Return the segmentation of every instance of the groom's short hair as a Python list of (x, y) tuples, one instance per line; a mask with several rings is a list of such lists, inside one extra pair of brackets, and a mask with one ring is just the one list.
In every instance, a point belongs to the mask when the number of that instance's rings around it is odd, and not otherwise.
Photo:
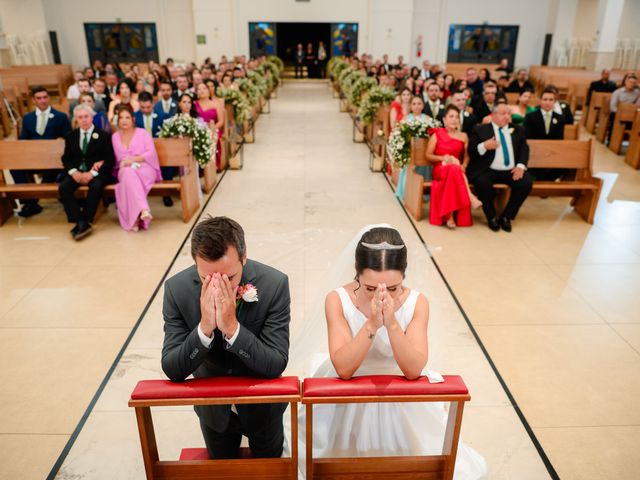
[(230, 246), (232, 246), (236, 249), (241, 260), (246, 256), (246, 247), (243, 228), (236, 222), (228, 217), (221, 216), (219, 217), (208, 217), (197, 225), (192, 233), (191, 244), (191, 253), (194, 260), (198, 257), (208, 261), (214, 261), (218, 260), (224, 256)]

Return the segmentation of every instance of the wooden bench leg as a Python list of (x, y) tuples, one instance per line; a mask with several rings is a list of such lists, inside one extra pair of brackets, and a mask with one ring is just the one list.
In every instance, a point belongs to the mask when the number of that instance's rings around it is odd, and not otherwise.
[(298, 403), (294, 402), (290, 402), (291, 416), (291, 480), (298, 480)]
[(460, 401), (458, 402), (451, 402), (449, 412), (446, 428), (442, 453), (443, 455), (447, 456), (447, 464), (444, 476), (444, 480), (452, 480), (454, 472), (459, 438), (461, 429), (462, 418), (464, 406), (464, 401)]
[(313, 480), (313, 412), (313, 404), (306, 404), (306, 445), (305, 443), (306, 451), (306, 478), (309, 480)]
[(574, 210), (586, 221), (590, 224), (593, 224), (595, 214), (602, 186), (602, 179), (598, 178), (594, 179), (598, 181), (598, 190), (585, 190), (577, 197), (574, 203)]
[(405, 207), (418, 222), (422, 219), (423, 211), (423, 193), (424, 177), (421, 175), (416, 173), (414, 165), (408, 165), (407, 167), (404, 203)]
[(217, 181), (215, 158), (203, 167), (204, 173), (204, 189), (205, 193), (210, 193), (213, 189)]
[(13, 210), (14, 200), (7, 197), (0, 197), (0, 225), (3, 225), (7, 220), (11, 218), (13, 214)]
[(611, 140), (608, 146), (610, 150), (616, 154), (619, 154), (621, 149), (623, 139), (625, 131), (625, 125), (621, 122), (615, 122), (612, 128)]
[(198, 167), (195, 161), (190, 167), (184, 167), (189, 170), (184, 172), (180, 177), (181, 187), (180, 191), (182, 207), (182, 218), (185, 223), (189, 221), (199, 207), (199, 198), (198, 191), (199, 187)]
[(154, 480), (154, 476), (155, 464), (159, 461), (157, 446), (153, 424), (150, 407), (139, 407), (135, 409), (143, 457), (145, 468), (146, 476), (148, 480)]

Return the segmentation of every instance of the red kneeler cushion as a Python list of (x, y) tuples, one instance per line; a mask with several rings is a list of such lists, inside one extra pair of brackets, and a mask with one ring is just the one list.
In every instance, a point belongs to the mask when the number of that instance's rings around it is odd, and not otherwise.
[[(207, 448), (183, 448), (179, 457), (179, 461), (192, 460), (210, 460)], [(250, 449), (245, 447), (241, 447), (239, 453), (240, 453), (239, 458), (244, 459), (254, 458), (252, 453)]]
[(468, 390), (461, 377), (456, 375), (444, 375), (445, 382), (439, 383), (430, 383), (426, 377), (420, 377), (415, 380), (409, 380), (402, 376), (390, 375), (372, 375), (368, 376), (354, 377), (349, 380), (343, 380), (339, 378), (305, 378), (303, 384), (303, 397), (307, 398), (314, 397), (378, 396), (444, 395), (468, 394)]
[(132, 400), (191, 398), (215, 398), (238, 397), (267, 396), (300, 395), (298, 377), (289, 376), (272, 379), (265, 379), (250, 377), (211, 377), (187, 380), (183, 382), (172, 382), (168, 380), (143, 380), (139, 382), (133, 391), (131, 396)]

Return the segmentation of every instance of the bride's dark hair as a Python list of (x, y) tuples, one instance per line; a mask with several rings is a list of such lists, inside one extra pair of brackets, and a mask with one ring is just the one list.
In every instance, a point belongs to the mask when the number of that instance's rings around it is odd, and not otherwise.
[[(398, 231), (392, 228), (382, 227), (376, 227), (364, 233), (356, 247), (355, 256), (355, 268), (357, 273), (356, 280), (361, 273), (367, 268), (375, 271), (396, 270), (401, 272), (404, 276), (407, 265), (407, 249)], [(386, 241), (387, 246), (383, 245)]]

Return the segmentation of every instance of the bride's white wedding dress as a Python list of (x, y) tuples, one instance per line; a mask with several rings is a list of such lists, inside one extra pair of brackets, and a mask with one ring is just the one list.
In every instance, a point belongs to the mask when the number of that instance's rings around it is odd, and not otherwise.
[[(447, 416), (443, 403), (368, 403), (364, 404), (314, 405), (313, 431), (313, 458), (330, 457), (354, 457), (408, 455), (429, 455), (441, 453)], [(387, 331), (384, 327), (379, 329), (367, 354), (354, 376), (371, 375), (403, 375), (394, 358)], [(483, 479), (487, 470), (484, 458), (460, 441), (458, 449), (454, 479), (459, 480)], [(368, 319), (354, 305), (347, 291), (342, 287), (336, 290), (342, 303), (344, 316), (354, 337)], [(412, 290), (403, 304), (396, 312), (396, 318), (404, 331), (413, 317), (419, 292)], [(299, 426), (299, 447), (301, 478), (304, 478), (305, 462), (305, 411), (301, 407)], [(336, 371), (328, 357), (311, 375), (315, 377), (337, 377)], [(284, 417), (286, 423), (290, 422), (288, 411)], [(286, 424), (285, 434), (290, 430)]]

